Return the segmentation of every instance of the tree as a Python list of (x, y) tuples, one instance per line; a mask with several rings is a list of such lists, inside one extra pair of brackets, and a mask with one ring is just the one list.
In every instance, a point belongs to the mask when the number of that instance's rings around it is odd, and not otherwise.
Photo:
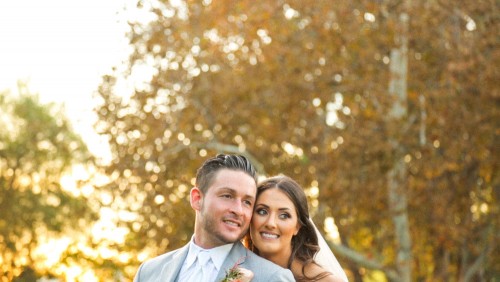
[[(497, 72), (487, 61), (498, 61), (494, 37), (496, 5), (487, 0), (466, 6), (447, 1), (421, 3), (414, 1), (347, 1), (333, 4), (329, 1), (178, 1), (139, 2), (139, 9), (149, 16), (147, 22), (131, 22), (130, 44), (134, 47), (126, 72), (104, 77), (98, 93), (98, 131), (108, 138), (114, 155), (112, 163), (104, 168), (116, 180), (108, 186), (116, 195), (136, 202), (130, 209), (140, 215), (136, 222), (124, 222), (132, 231), (131, 238), (138, 248), (148, 246), (153, 255), (183, 245), (191, 236), (193, 215), (186, 199), (197, 167), (206, 156), (221, 152), (239, 152), (253, 158), (260, 171), (268, 175), (283, 173), (291, 176), (304, 186), (311, 197), (311, 206), (318, 220), (335, 217), (343, 245), (332, 245), (354, 281), (360, 281), (374, 269), (382, 271), (389, 280), (486, 279), (495, 275), (494, 260), (487, 258), (495, 247), (495, 232), (498, 228), (498, 177), (496, 171), (496, 126), (498, 91), (494, 83)], [(135, 86), (129, 95), (121, 95), (119, 86), (127, 79)], [(399, 49), (402, 68), (398, 68), (395, 55)], [(404, 114), (398, 116), (393, 110), (398, 103)], [(478, 241), (481, 248), (476, 248), (469, 242)]]
[(0, 119), (0, 190), (0, 261), (1, 281), (10, 281), (24, 269), (30, 270), (31, 275), (45, 273), (49, 271), (41, 266), (33, 254), (45, 236), (56, 236), (69, 228), (79, 228), (96, 219), (95, 212), (90, 209), (83, 197), (76, 197), (61, 187), (60, 178), (73, 164), (91, 162), (91, 158), (82, 140), (73, 132), (69, 122), (53, 105), (41, 105), (36, 96), (31, 93), (25, 84), (19, 83), (19, 97), (7, 92), (0, 93), (0, 102), (1, 114)]

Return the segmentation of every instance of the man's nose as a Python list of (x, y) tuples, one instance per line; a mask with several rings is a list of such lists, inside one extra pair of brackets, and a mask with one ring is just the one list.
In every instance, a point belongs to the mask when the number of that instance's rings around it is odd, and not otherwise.
[(231, 211), (236, 214), (239, 215), (243, 214), (243, 206), (241, 202), (242, 201), (236, 200), (231, 206)]

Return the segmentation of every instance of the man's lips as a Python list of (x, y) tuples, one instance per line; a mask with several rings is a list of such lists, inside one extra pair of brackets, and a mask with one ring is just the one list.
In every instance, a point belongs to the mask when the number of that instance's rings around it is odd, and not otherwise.
[(240, 221), (229, 219), (225, 219), (222, 221), (228, 225), (236, 227), (241, 227), (242, 223)]

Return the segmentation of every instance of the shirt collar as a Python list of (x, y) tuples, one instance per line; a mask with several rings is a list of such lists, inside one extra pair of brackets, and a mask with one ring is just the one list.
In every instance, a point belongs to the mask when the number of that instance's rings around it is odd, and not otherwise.
[(217, 270), (219, 271), (223, 263), (230, 251), (234, 244), (235, 243), (227, 244), (209, 249), (204, 249), (200, 247), (194, 243), (194, 235), (189, 244), (189, 249), (188, 254), (185, 261), (186, 267), (189, 268), (194, 262), (199, 252), (204, 251), (208, 251), (210, 254), (213, 263)]
[(192, 239), (189, 244), (189, 248), (187, 256), (184, 263), (187, 269), (189, 269), (196, 259), (197, 255), (200, 251), (201, 248), (194, 244), (193, 239)]
[(232, 244), (227, 244), (217, 247), (210, 249), (210, 254), (215, 267), (216, 267), (217, 271), (219, 271), (222, 265), (230, 251), (234, 244), (235, 243), (230, 243)]

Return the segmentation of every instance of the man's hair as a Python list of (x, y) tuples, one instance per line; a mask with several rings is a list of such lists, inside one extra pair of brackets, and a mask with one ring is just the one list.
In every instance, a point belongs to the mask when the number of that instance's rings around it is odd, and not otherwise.
[(196, 177), (196, 186), (205, 194), (208, 188), (212, 183), (215, 176), (218, 171), (222, 169), (227, 169), (244, 172), (254, 179), (257, 184), (257, 176), (256, 171), (254, 167), (248, 159), (243, 156), (239, 155), (234, 155), (218, 154), (217, 156), (209, 159), (205, 161), (203, 165), (198, 169)]

